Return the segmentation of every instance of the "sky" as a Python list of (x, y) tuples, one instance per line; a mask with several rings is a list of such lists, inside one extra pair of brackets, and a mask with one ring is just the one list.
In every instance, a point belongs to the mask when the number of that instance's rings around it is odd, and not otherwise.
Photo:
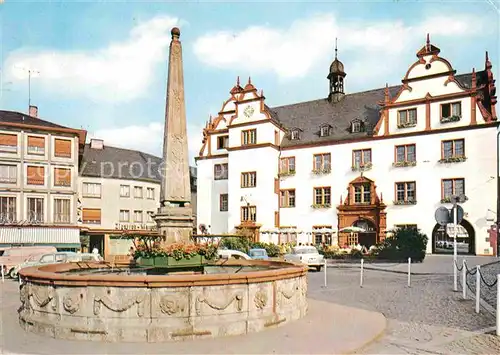
[(338, 55), (347, 73), (345, 84), (347, 94), (400, 83), (410, 65), (416, 61), (416, 53), (425, 43), (426, 34), (430, 33), (431, 42), (441, 49), (441, 56), (449, 60), (459, 74), (484, 69), (485, 51), (489, 51), (495, 75), (500, 64), (500, 0), (452, 1), (284, 1), (70, 1), (0, 0), (0, 109), (24, 112), (28, 110), (28, 70), (32, 70), (31, 89), (31, 103), (39, 107), (39, 117), (63, 125), (87, 130), (90, 137), (104, 139), (104, 144), (139, 150), (161, 156), (167, 72), (168, 46), (171, 39), (170, 31), (173, 26), (180, 26), (183, 50), (186, 107), (190, 158), (196, 156), (201, 145), (202, 129), (210, 114), (216, 116), (239, 75), (244, 85), (250, 75), (254, 86), (265, 91), (266, 103), (271, 107), (322, 98), (328, 96), (328, 68), (334, 57), (335, 38), (338, 38)]

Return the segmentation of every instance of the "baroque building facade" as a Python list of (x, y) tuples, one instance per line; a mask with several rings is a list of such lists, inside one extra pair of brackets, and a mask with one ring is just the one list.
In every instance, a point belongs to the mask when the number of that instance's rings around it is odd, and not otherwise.
[(326, 242), (342, 246), (360, 243), (369, 246), (383, 240), (392, 228), (404, 225), (415, 226), (429, 237), (427, 252), (447, 252), (454, 231), (436, 224), (434, 213), (439, 206), (451, 207), (451, 197), (462, 196), (465, 215), (457, 231), (462, 253), (492, 255), (495, 249), (488, 232), (495, 220), (496, 201), (495, 184), (497, 155), (495, 151), (497, 132), (496, 95), (491, 63), (487, 53), (483, 69), (457, 75), (450, 62), (440, 55), (440, 50), (427, 38), (426, 44), (417, 52), (417, 60), (407, 70), (400, 85), (347, 94), (344, 90), (348, 77), (336, 54), (328, 72), (329, 92), (327, 98), (270, 108), (264, 96), (250, 81), (243, 87), (238, 81), (216, 117), (209, 119), (203, 132), (202, 146), (197, 158), (198, 178), (198, 223), (211, 226), (211, 233), (228, 233), (242, 227), (253, 228), (256, 237), (277, 243), (293, 240), (316, 243)]

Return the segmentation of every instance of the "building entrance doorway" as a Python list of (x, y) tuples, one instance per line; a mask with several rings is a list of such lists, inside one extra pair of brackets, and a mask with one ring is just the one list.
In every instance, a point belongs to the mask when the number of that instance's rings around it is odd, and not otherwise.
[(91, 252), (96, 248), (99, 252), (100, 255), (104, 257), (104, 235), (91, 235), (89, 238), (89, 252)]
[(358, 232), (358, 243), (362, 246), (366, 247), (368, 249), (373, 245), (377, 244), (377, 230), (375, 225), (370, 220), (362, 219), (358, 219), (353, 225), (354, 228), (359, 228), (365, 232)]
[[(436, 224), (432, 233), (432, 252), (438, 254), (453, 254), (454, 242), (454, 226), (450, 224), (443, 226)], [(475, 232), (473, 227), (469, 222), (464, 219), (457, 227), (457, 254), (475, 254)]]

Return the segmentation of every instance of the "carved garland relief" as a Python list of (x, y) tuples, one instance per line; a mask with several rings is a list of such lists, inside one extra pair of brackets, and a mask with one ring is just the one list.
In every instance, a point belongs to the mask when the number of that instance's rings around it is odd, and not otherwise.
[(242, 311), (243, 307), (243, 295), (239, 293), (227, 299), (224, 303), (218, 303), (215, 301), (209, 300), (203, 296), (198, 296), (195, 307), (197, 315), (201, 315), (201, 308), (203, 304), (207, 305), (211, 308), (217, 310), (224, 310), (228, 308), (231, 304), (235, 303), (236, 309), (238, 311)]
[(41, 286), (30, 284), (29, 286), (25, 285), (22, 290), (24, 291), (24, 297), (28, 302), (29, 308), (33, 308), (29, 301), (32, 300), (38, 307), (43, 308), (50, 304), (53, 311), (57, 310), (56, 294), (54, 288), (51, 286)]
[(99, 315), (101, 310), (102, 305), (103, 305), (110, 310), (116, 312), (123, 312), (129, 309), (137, 303), (137, 315), (141, 318), (144, 314), (144, 305), (146, 297), (146, 293), (142, 293), (123, 302), (117, 302), (113, 300), (109, 297), (105, 295), (99, 296), (95, 296), (94, 301), (94, 305), (93, 309), (94, 315)]

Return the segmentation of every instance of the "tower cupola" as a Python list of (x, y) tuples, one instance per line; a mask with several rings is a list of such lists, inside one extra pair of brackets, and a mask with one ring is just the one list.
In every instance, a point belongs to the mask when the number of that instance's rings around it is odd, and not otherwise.
[(344, 89), (344, 81), (346, 74), (344, 70), (344, 66), (342, 62), (338, 60), (338, 56), (337, 39), (335, 41), (335, 60), (331, 63), (329, 73), (327, 77), (329, 80), (329, 93), (328, 100), (331, 102), (339, 102), (345, 96)]

